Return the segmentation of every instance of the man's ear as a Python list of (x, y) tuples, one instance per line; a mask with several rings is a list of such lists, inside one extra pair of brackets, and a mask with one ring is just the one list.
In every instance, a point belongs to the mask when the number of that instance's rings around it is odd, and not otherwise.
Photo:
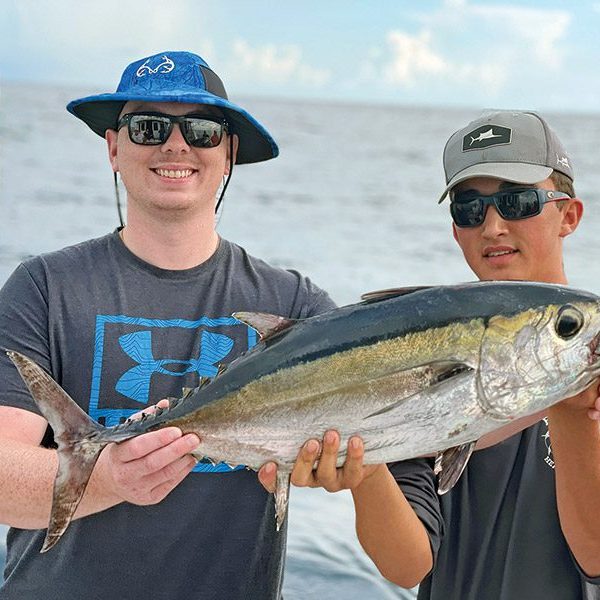
[(560, 230), (559, 237), (566, 237), (575, 231), (579, 224), (583, 215), (583, 203), (577, 198), (566, 200), (566, 204), (562, 208), (561, 212), (562, 216), (562, 220)]
[[(237, 162), (236, 161), (239, 144), (239, 137), (234, 134), (233, 137), (233, 163)], [(227, 157), (224, 174), (226, 177), (229, 173), (230, 165), (230, 145), (228, 140), (227, 147)]]
[(117, 144), (118, 132), (108, 128), (105, 132), (105, 137), (107, 144), (110, 164), (114, 172), (119, 172), (117, 154)]

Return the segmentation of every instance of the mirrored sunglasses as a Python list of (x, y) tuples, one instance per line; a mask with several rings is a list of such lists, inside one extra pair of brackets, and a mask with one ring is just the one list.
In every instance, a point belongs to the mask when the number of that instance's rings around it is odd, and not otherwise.
[(220, 144), (224, 131), (228, 131), (228, 125), (225, 120), (207, 116), (195, 115), (174, 116), (161, 113), (145, 112), (136, 112), (123, 115), (118, 121), (117, 130), (127, 125), (130, 140), (135, 144), (146, 145), (160, 145), (166, 142), (172, 131), (175, 123), (179, 124), (183, 137), (190, 146), (205, 148), (213, 148)]
[(529, 218), (540, 214), (545, 203), (562, 200), (569, 199), (569, 195), (561, 192), (536, 188), (517, 189), (503, 190), (491, 195), (484, 196), (471, 191), (453, 194), (451, 199), (450, 210), (452, 218), (456, 226), (463, 228), (468, 227), (477, 227), (483, 223), (489, 206), (493, 205), (501, 217), (506, 220), (517, 220)]

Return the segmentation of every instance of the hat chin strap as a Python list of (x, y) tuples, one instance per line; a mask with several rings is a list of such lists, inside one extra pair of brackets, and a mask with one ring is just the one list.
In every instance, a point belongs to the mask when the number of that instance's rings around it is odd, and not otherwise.
[(114, 181), (116, 201), (121, 230), (125, 225), (123, 217), (122, 208), (121, 204), (119, 191), (118, 186), (117, 171), (114, 171)]
[[(218, 200), (215, 209), (215, 214), (217, 213), (220, 206), (232, 175), (233, 167), (233, 136), (229, 136), (230, 140), (230, 154), (229, 158), (230, 164), (229, 172)], [(114, 179), (115, 194), (118, 214), (121, 229), (125, 226), (119, 190), (118, 183), (117, 171), (113, 171)]]
[(220, 206), (232, 175), (233, 167), (233, 135), (229, 135), (230, 144), (229, 153), (229, 157), (230, 165), (229, 172), (224, 184), (220, 195), (215, 208), (215, 215), (218, 211)]

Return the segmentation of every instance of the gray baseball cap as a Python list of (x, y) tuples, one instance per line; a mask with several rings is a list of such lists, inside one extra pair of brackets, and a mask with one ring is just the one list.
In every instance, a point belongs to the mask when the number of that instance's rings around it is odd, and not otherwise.
[(574, 180), (571, 161), (559, 139), (543, 118), (534, 112), (514, 111), (496, 111), (473, 121), (452, 135), (444, 148), (443, 161), (447, 185), (439, 201), (440, 204), (452, 188), (459, 183), (474, 177), (489, 177), (517, 183), (534, 184), (547, 179), (554, 169)]

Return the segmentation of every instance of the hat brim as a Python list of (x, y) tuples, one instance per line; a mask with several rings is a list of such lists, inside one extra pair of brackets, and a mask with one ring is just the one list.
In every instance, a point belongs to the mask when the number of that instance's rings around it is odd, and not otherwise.
[(479, 177), (487, 177), (516, 183), (520, 183), (530, 185), (538, 183), (548, 178), (553, 172), (553, 168), (526, 163), (505, 162), (503, 163), (485, 163), (470, 166), (457, 174), (450, 180), (445, 189), (438, 202), (441, 203), (446, 197), (451, 189), (458, 184), (468, 179)]
[(107, 129), (116, 129), (118, 118), (126, 102), (130, 101), (151, 102), (173, 102), (210, 105), (220, 108), (231, 127), (231, 132), (239, 137), (239, 145), (235, 164), (253, 163), (275, 158), (279, 153), (278, 146), (265, 128), (248, 113), (228, 100), (206, 92), (202, 93), (195, 89), (194, 91), (182, 90), (172, 90), (163, 94), (135, 95), (128, 93), (111, 93), (94, 95), (74, 100), (67, 105), (67, 110), (83, 121), (97, 134), (104, 138)]

